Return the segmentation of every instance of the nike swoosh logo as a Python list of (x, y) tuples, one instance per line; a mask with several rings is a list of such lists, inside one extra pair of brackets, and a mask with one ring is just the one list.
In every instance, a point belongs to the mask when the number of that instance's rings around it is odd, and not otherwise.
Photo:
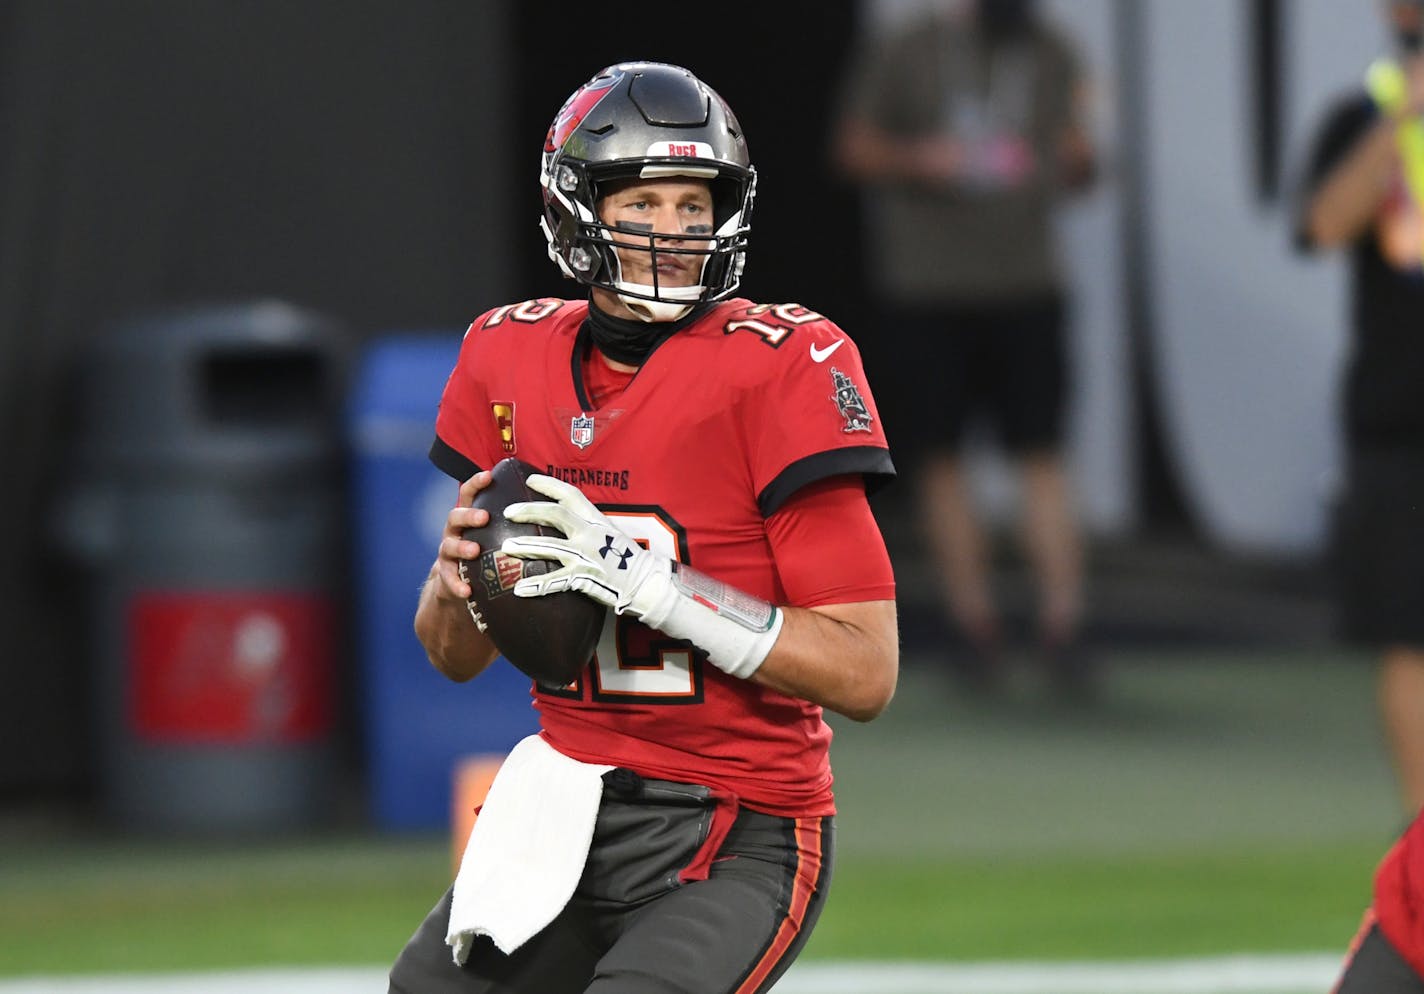
[(845, 339), (840, 339), (822, 349), (818, 349), (814, 344), (810, 346), (810, 356), (813, 362), (822, 363), (844, 343)]

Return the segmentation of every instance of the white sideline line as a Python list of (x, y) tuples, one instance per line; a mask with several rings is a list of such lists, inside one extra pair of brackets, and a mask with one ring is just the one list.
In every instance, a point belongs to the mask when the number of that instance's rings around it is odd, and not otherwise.
[(887, 963), (815, 963), (792, 969), (776, 988), (776, 994), (1325, 994), (1337, 979), (1343, 956), (1334, 953), (1303, 956), (1241, 956), (1164, 960), (1042, 963), (999, 962), (951, 964)]
[[(1246, 955), (1185, 959), (1087, 962), (996, 962), (944, 964), (899, 962), (810, 962), (793, 967), (777, 986), (774, 994), (1324, 994), (1335, 983), (1342, 961), (1342, 953), (1295, 955)], [(0, 980), (0, 994), (359, 994), (382, 994), (386, 989), (386, 967), (349, 967), (87, 977), (40, 977)]]

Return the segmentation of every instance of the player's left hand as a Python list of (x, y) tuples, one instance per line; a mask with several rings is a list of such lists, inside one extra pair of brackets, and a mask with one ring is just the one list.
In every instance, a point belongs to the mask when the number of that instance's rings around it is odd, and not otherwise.
[(552, 502), (519, 502), (504, 509), (508, 520), (549, 526), (566, 536), (526, 536), (507, 539), (501, 547), (505, 553), (519, 558), (552, 560), (561, 566), (542, 575), (524, 577), (513, 587), (516, 596), (533, 597), (570, 590), (580, 592), (622, 614), (626, 612), (642, 618), (638, 595), (650, 575), (670, 573), (671, 560), (649, 551), (623, 533), (574, 486), (550, 476), (534, 474), (526, 478), (529, 488), (552, 498)]

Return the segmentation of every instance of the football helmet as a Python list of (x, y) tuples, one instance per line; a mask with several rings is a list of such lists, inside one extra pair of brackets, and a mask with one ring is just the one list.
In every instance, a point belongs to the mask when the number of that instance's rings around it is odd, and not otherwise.
[[(755, 189), (755, 173), (740, 126), (727, 102), (685, 68), (663, 63), (630, 61), (605, 68), (568, 98), (548, 131), (541, 162), (542, 222), (550, 257), (565, 275), (585, 285), (612, 291), (642, 320), (652, 322), (676, 321), (699, 303), (719, 300), (732, 294), (740, 284)], [(601, 223), (597, 210), (601, 187), (615, 180), (672, 176), (705, 179), (713, 198), (713, 224), (710, 234), (642, 232), (647, 244), (628, 244), (630, 232)], [(701, 256), (701, 276), (696, 285), (679, 287), (658, 285), (657, 253)], [(625, 281), (612, 235), (618, 230), (620, 251), (645, 251), (651, 254), (652, 285)], [(678, 238), (680, 245), (673, 248), (663, 239)]]

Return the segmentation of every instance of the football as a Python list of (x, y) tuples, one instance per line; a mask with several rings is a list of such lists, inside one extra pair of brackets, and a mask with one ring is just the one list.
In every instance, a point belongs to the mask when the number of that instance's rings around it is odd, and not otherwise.
[(528, 488), (526, 478), (539, 470), (513, 456), (502, 460), (492, 468), (492, 484), (477, 494), (473, 506), (489, 511), (490, 520), (484, 527), (465, 529), (463, 538), (480, 543), (480, 558), (461, 562), (460, 575), (472, 587), (469, 602), (472, 617), (509, 662), (543, 686), (562, 687), (576, 679), (594, 652), (605, 618), (605, 608), (582, 594), (568, 591), (531, 598), (517, 597), (512, 589), (519, 579), (559, 568), (557, 563), (544, 560), (522, 560), (499, 551), (506, 539), (518, 536), (560, 534), (546, 526), (508, 521), (503, 512), (508, 505), (524, 501), (548, 501), (547, 497)]

